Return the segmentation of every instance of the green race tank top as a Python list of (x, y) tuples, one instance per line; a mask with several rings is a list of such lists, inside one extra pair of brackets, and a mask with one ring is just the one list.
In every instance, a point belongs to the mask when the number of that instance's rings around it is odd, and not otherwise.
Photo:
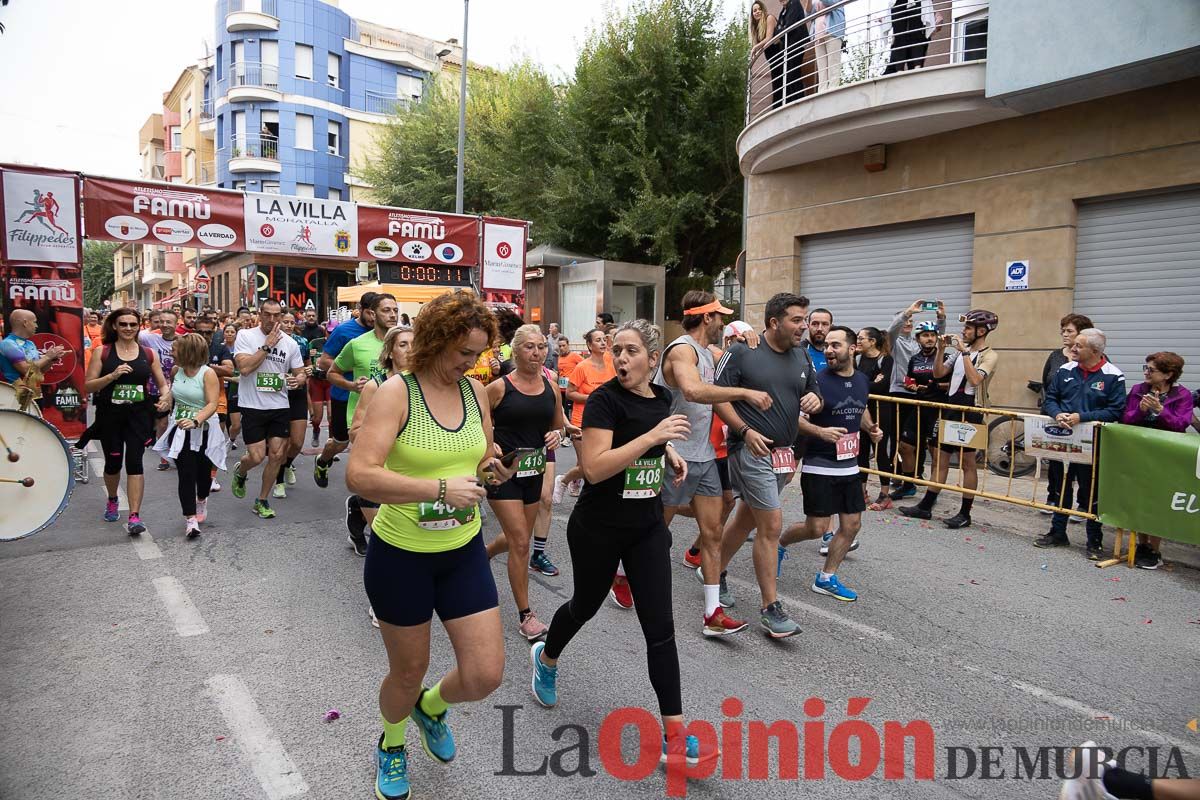
[[(446, 429), (434, 419), (424, 399), (419, 382), (413, 374), (403, 374), (409, 398), (408, 419), (398, 434), (385, 461), (385, 466), (395, 473), (416, 478), (432, 479), (474, 475), (486, 449), (486, 438), (482, 424), (482, 413), (469, 380), (463, 377), (459, 383), (463, 407), (463, 421), (456, 430)], [(415, 552), (444, 552), (465, 546), (481, 529), (478, 506), (457, 510), (429, 500), (421, 503), (383, 504), (372, 526), (373, 532), (386, 542), (396, 547)]]

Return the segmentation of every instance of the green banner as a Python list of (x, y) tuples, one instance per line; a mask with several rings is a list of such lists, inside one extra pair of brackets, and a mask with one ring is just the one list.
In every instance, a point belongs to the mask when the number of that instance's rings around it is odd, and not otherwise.
[(1104, 426), (1100, 440), (1099, 508), (1101, 521), (1106, 525), (1183, 542), (1200, 544), (1200, 437), (1119, 424)]

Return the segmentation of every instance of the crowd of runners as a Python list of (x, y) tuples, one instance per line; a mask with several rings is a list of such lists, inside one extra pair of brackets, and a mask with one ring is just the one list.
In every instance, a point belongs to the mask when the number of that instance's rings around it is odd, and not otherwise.
[[(106, 521), (119, 521), (118, 484), (124, 471), (130, 536), (143, 533), (144, 450), (157, 453), (159, 470), (175, 469), (186, 537), (199, 537), (220, 480), (262, 520), (276, 518), (273, 502), (300, 488), (295, 462), (307, 442), (313, 449), (312, 486), (344, 498), (348, 544), (362, 557), (371, 622), (380, 629), (390, 665), (379, 694), (384, 729), (378, 743), (376, 795), (387, 800), (409, 796), (406, 731), (412, 719), (426, 753), (444, 763), (456, 754), (446, 715), (452, 705), (484, 698), (498, 687), (503, 673), (505, 625), (489, 560), (505, 553), (517, 633), (531, 642), (531, 693), (547, 708), (558, 701), (558, 668), (571, 642), (607, 600), (636, 614), (645, 638), (649, 676), (663, 721), (662, 760), (692, 764), (717, 757), (685, 731), (671, 587), (671, 524), (676, 516), (694, 517), (699, 535), (677, 554), (702, 585), (694, 616), (704, 637), (728, 636), (747, 629), (726, 576), (735, 554), (750, 542), (760, 629), (775, 640), (800, 633), (775, 586), (791, 544), (816, 539), (823, 560), (809, 587), (818, 594), (850, 603), (859, 595), (838, 576), (846, 554), (860, 547), (861, 514), (917, 495), (915, 484), (883, 478), (874, 500), (860, 466), (947, 482), (952, 447), (937, 444), (935, 412), (912, 405), (882, 408), (869, 394), (935, 400), (953, 407), (942, 418), (977, 422), (1000, 357), (987, 343), (1000, 319), (981, 308), (961, 316), (962, 331), (949, 335), (943, 303), (917, 299), (885, 328), (851, 330), (801, 296), (780, 293), (767, 302), (761, 326), (726, 319), (733, 313), (708, 292), (691, 290), (682, 300), (682, 334), (670, 343), (645, 319), (617, 324), (600, 314), (580, 354), (552, 324), (548, 333), (509, 312), (490, 309), (469, 292), (454, 290), (430, 302), (410, 321), (391, 294), (366, 292), (349, 320), (335, 326), (273, 300), (232, 313), (120, 308), (87, 320), (86, 390), (95, 396), (95, 418), (79, 445), (95, 438), (105, 456)], [(1173, 353), (1148, 356), (1145, 383), (1127, 401), (1121, 372), (1103, 358), (1104, 336), (1084, 317), (1065, 318), (1061, 363), (1048, 366), (1046, 411), (1066, 425), (1097, 419), (1180, 429), (1192, 423), (1193, 395), (1175, 384), (1183, 365)], [(568, 602), (536, 611), (528, 574), (559, 575), (550, 555), (551, 509), (567, 494), (578, 496), (564, 531), (575, 586)], [(457, 657), (456, 666), (435, 683), (427, 682), (433, 613), (442, 621)], [(806, 519), (784, 528), (781, 496), (797, 476)], [(919, 502), (897, 509), (908, 516), (930, 520), (940, 493), (931, 485)], [(1090, 476), (1070, 467), (1081, 508), (1095, 508)], [(1058, 514), (1039, 547), (1066, 543), (1066, 517)], [(330, 481), (330, 468), (351, 443), (343, 492)], [(972, 496), (964, 493), (948, 528), (971, 525)], [(576, 465), (556, 477), (555, 455), (573, 446)], [(501, 532), (485, 543), (480, 521), (488, 507)], [(1072, 393), (1076, 372), (1101, 388), (1084, 396)], [(963, 486), (976, 487), (975, 459), (962, 458)], [(1099, 524), (1088, 521), (1088, 555), (1099, 551)]]

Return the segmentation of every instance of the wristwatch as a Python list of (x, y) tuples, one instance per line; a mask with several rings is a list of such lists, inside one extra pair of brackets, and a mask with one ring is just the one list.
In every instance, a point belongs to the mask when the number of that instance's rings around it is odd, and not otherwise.
[(271, 350), (271, 347), (269, 345), (263, 344), (265, 345), (260, 346), (259, 350), (263, 352), (268, 352), (268, 354)]

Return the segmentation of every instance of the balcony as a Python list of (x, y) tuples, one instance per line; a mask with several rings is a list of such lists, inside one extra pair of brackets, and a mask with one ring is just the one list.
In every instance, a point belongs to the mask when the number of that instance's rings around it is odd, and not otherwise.
[(197, 178), (197, 183), (202, 186), (214, 186), (218, 181), (218, 175), (216, 161), (208, 161), (199, 163)]
[(345, 44), (347, 52), (427, 72), (435, 71), (439, 63), (436, 47), (431, 41), (422, 37), (370, 24), (360, 24), (358, 20), (351, 18), (349, 33)]
[[(754, 49), (748, 72), (745, 127), (736, 143), (742, 174), (758, 174), (863, 150), (871, 145), (897, 142), (1016, 116), (1017, 112), (985, 97), (988, 0), (935, 0), (936, 18), (921, 19), (918, 13), (893, 19), (888, 12), (861, 13), (855, 0), (844, 0), (831, 9), (805, 17), (805, 29), (810, 35), (822, 27), (819, 18), (841, 9), (846, 19), (840, 41), (804, 36), (796, 25)], [(940, 30), (927, 40), (925, 30), (936, 22)]]
[(278, 31), (280, 23), (278, 15), (277, 0), (229, 0), (228, 11), (226, 18), (226, 27), (228, 32), (255, 31)]
[(394, 115), (400, 111), (406, 111), (410, 108), (413, 101), (408, 97), (403, 97), (393, 94), (386, 94), (367, 90), (365, 94), (364, 109), (367, 113), (388, 116)]
[(164, 159), (163, 175), (164, 179), (169, 180), (173, 178), (178, 178), (182, 176), (181, 158), (182, 154), (181, 151), (167, 151), (163, 153)]
[(167, 273), (181, 273), (187, 271), (187, 267), (184, 262), (183, 258), (183, 254), (181, 250), (171, 250), (166, 252), (165, 257), (165, 265)]
[(256, 172), (280, 172), (279, 149), (278, 137), (261, 134), (250, 135), (240, 134), (231, 137), (231, 149), (229, 153), (228, 169), (233, 173)]
[(174, 277), (168, 270), (164, 252), (160, 250), (155, 252), (152, 258), (142, 263), (142, 283), (154, 285), (170, 282)]
[(279, 102), (282, 98), (282, 94), (279, 90), (279, 70), (277, 65), (258, 62), (243, 61), (232, 63), (230, 70), (228, 96), (230, 102), (252, 101)]

